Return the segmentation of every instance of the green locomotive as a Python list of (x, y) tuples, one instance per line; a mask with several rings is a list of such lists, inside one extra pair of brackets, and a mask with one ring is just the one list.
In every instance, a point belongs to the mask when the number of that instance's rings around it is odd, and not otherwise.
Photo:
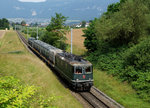
[(93, 84), (93, 71), (92, 64), (88, 61), (80, 57), (63, 51), (50, 45), (39, 40), (37, 40), (33, 38), (29, 38), (28, 41), (30, 47), (37, 51), (44, 57), (45, 57), (49, 64), (60, 73), (60, 75), (68, 81), (75, 90), (85, 91), (86, 90), (90, 90), (90, 89)]

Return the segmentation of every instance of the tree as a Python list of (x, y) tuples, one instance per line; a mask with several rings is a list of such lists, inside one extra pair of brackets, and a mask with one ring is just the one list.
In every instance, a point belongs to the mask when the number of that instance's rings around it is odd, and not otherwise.
[(36, 40), (37, 36), (37, 33), (36, 32), (32, 32), (31, 35), (32, 38), (33, 36)]
[(0, 29), (4, 29), (8, 28), (9, 30), (9, 21), (5, 18), (1, 19), (0, 20)]
[(21, 23), (22, 26), (25, 26), (26, 24), (27, 23), (23, 20)]
[(97, 19), (96, 19), (92, 21), (91, 22), (88, 28), (87, 26), (87, 29), (83, 30), (84, 34), (83, 37), (85, 37), (84, 45), (88, 50), (89, 52), (93, 52), (97, 50), (97, 41), (96, 36), (95, 32), (96, 34), (95, 26)]
[(108, 15), (119, 11), (120, 9), (119, 10), (120, 5), (126, 2), (128, 0), (120, 0), (120, 2), (115, 3), (108, 5), (107, 10), (108, 11), (103, 14), (110, 16)]
[(56, 13), (55, 15), (57, 16), (51, 18), (51, 21), (50, 24), (46, 27), (46, 31), (45, 35), (40, 39), (43, 41), (56, 47), (64, 50), (66, 48), (65, 39), (66, 41), (66, 36), (65, 36), (68, 31), (69, 28), (68, 27), (64, 25), (66, 20), (67, 20), (67, 17), (63, 16), (60, 12), (60, 14)]
[(86, 23), (86, 21), (82, 21), (82, 23), (81, 27), (85, 27)]
[(96, 25), (97, 38), (101, 41), (102, 39), (108, 41), (112, 42), (115, 45), (119, 46), (124, 44), (133, 43), (137, 43), (140, 37), (144, 37), (143, 36), (145, 32), (146, 27), (147, 29), (147, 22), (146, 17), (148, 9), (147, 8), (143, 3), (139, 0), (135, 2), (131, 1), (126, 1), (119, 9), (120, 11), (113, 14), (111, 16), (109, 19), (104, 16), (98, 20), (98, 22)]

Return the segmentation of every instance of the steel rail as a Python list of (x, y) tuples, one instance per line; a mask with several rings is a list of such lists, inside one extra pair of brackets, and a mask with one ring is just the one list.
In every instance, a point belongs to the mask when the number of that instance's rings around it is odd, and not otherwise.
[[(109, 97), (98, 89), (96, 87), (92, 86), (90, 92), (78, 92), (79, 95), (90, 105), (92, 106), (90, 107), (97, 108), (124, 108), (123, 106), (118, 103), (114, 100)], [(49, 61), (37, 51), (28, 44), (27, 40), (23, 37), (21, 33), (17, 31), (19, 38), (25, 46), (26, 48), (30, 47), (29, 48), (36, 53), (43, 59), (48, 63), (49, 63)]]

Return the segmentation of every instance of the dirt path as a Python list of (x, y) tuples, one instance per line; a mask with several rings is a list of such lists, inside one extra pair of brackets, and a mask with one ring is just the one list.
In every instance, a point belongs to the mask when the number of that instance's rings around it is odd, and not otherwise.
[(2, 38), (4, 36), (5, 32), (5, 30), (0, 30), (0, 38)]

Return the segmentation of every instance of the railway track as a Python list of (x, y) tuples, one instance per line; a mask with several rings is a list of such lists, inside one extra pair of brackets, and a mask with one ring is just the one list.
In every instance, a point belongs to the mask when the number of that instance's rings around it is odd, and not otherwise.
[(89, 92), (79, 92), (78, 94), (89, 104), (89, 108), (125, 108), (123, 106), (119, 104), (114, 100), (112, 99), (102, 92), (95, 87), (93, 86)]
[(94, 108), (110, 108), (105, 104), (98, 98), (90, 92), (82, 92), (78, 94), (82, 95), (80, 96), (83, 98)]
[[(88, 105), (88, 108), (125, 108), (119, 104), (115, 101), (99, 90), (93, 86), (89, 92), (76, 92), (78, 93), (73, 92), (74, 96), (75, 94), (79, 101), (80, 100), (85, 101), (84, 104), (89, 104), (87, 105), (83, 105), (87, 108)], [(19, 38), (27, 49), (32, 53), (35, 54), (32, 52), (33, 51), (35, 50), (32, 48), (31, 48), (27, 41), (22, 35), (21, 33), (17, 31)], [(31, 52), (30, 48), (31, 49), (33, 50)], [(43, 58), (42, 55), (41, 57)], [(81, 98), (83, 99), (78, 99)], [(40, 55), (39, 53), (38, 55)], [(47, 61), (46, 59), (45, 61)]]

